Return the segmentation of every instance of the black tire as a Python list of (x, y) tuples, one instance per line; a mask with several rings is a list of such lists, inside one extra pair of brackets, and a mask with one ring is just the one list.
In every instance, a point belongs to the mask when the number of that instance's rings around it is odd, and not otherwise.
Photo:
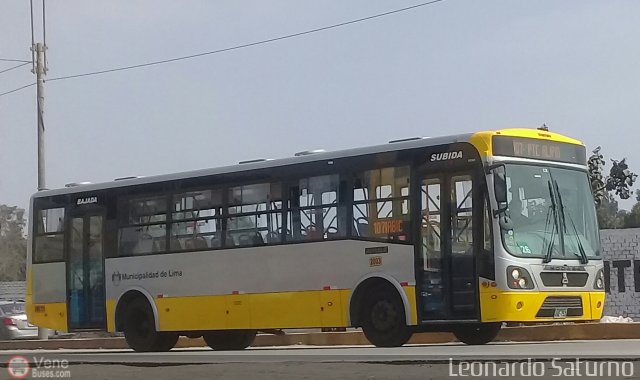
[(168, 351), (174, 347), (178, 339), (178, 334), (170, 332), (158, 332), (155, 328), (155, 321), (152, 309), (146, 299), (140, 298), (134, 298), (126, 307), (124, 325), (124, 331), (125, 339), (130, 348), (138, 352), (157, 352)]
[(365, 300), (362, 310), (361, 319), (363, 332), (368, 340), (374, 345), (378, 347), (398, 347), (403, 345), (411, 338), (412, 334), (410, 327), (406, 325), (406, 321), (404, 308), (404, 304), (395, 289), (390, 289), (386, 287), (372, 289)]
[(157, 352), (165, 352), (169, 351), (174, 348), (179, 338), (178, 334), (170, 332), (158, 332), (159, 338), (154, 347), (152, 351)]
[(499, 322), (497, 323), (482, 323), (463, 325), (455, 329), (453, 333), (459, 341), (468, 345), (482, 345), (490, 342), (494, 340), (498, 334), (503, 324)]
[(218, 331), (210, 331), (203, 334), (203, 338), (209, 347), (215, 350), (221, 351), (234, 350), (241, 350), (251, 346), (255, 339), (257, 332), (256, 330), (220, 330)]

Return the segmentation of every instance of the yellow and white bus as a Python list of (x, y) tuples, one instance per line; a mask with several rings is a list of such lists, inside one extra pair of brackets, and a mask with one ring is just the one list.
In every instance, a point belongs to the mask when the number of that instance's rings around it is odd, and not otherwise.
[(415, 331), (451, 331), (465, 344), (482, 344), (493, 340), (504, 322), (594, 321), (601, 317), (604, 300), (604, 279), (595, 209), (587, 172), (585, 146), (578, 141), (546, 130), (508, 129), (443, 137), (397, 140), (383, 145), (332, 152), (306, 151), (286, 159), (245, 161), (233, 166), (150, 177), (124, 178), (101, 184), (73, 184), (61, 189), (41, 191), (32, 197), (28, 264), (27, 309), (30, 323), (62, 331), (102, 330), (123, 333), (130, 347), (137, 351), (164, 351), (172, 349), (180, 335), (203, 338), (214, 349), (243, 349), (251, 344), (257, 332), (289, 328), (361, 327), (371, 344), (388, 347), (404, 345)]

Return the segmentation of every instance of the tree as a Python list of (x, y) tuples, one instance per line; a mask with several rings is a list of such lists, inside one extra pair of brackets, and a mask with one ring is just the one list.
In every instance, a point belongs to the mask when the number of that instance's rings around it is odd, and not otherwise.
[(27, 242), (24, 231), (26, 223), (24, 216), (24, 210), (17, 207), (0, 204), (0, 281), (16, 281), (25, 280), (26, 266)]
[(607, 177), (606, 186), (607, 191), (613, 191), (622, 199), (628, 199), (631, 195), (631, 190), (630, 190), (637, 178), (636, 174), (630, 171), (626, 162), (626, 158), (621, 159), (623, 160), (617, 161), (612, 159), (612, 167), (610, 171), (610, 175)]
[(638, 202), (632, 207), (631, 211), (624, 216), (624, 228), (639, 228), (640, 226), (640, 202)]
[[(607, 177), (602, 176), (605, 164), (604, 157), (600, 152), (601, 148), (597, 147), (593, 152), (588, 161), (589, 176), (596, 204), (599, 205), (609, 192), (614, 191), (617, 196), (621, 199), (628, 199), (631, 195), (631, 188), (637, 178), (636, 174), (630, 171), (626, 162), (626, 157), (619, 161), (611, 158), (612, 166)], [(640, 201), (640, 192), (636, 192), (637, 199)]]
[[(601, 147), (598, 147), (593, 150), (593, 154), (588, 158), (588, 169), (591, 186), (596, 206), (600, 205), (607, 194), (605, 190), (606, 186), (606, 183), (602, 173), (605, 163), (603, 155), (600, 152)], [(616, 209), (617, 207), (617, 201), (616, 203)]]
[(615, 229), (624, 228), (625, 224), (625, 219), (627, 212), (626, 210), (620, 210), (618, 206), (618, 202), (614, 199), (611, 193), (606, 193), (597, 206), (596, 210), (600, 229)]
[[(612, 166), (607, 177), (603, 175), (605, 163), (603, 155), (600, 152), (601, 148), (597, 147), (593, 152), (588, 161), (589, 177), (597, 209), (597, 213), (599, 224), (601, 229), (622, 228), (626, 228), (637, 223), (635, 221), (634, 210), (630, 213), (624, 210), (620, 210), (615, 195), (621, 199), (627, 199), (631, 197), (631, 188), (637, 179), (637, 175), (629, 170), (625, 157), (620, 161), (612, 159)], [(636, 198), (640, 203), (640, 189), (636, 193)], [(638, 215), (638, 221), (640, 224), (640, 215)], [(640, 214), (640, 205), (637, 211)]]

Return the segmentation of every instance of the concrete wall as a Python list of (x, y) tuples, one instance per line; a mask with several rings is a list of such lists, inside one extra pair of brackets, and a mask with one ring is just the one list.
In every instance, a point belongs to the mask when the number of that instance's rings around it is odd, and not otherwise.
[(601, 230), (601, 238), (602, 250), (605, 268), (605, 284), (607, 292), (604, 315), (611, 316), (620, 316), (631, 317), (636, 321), (640, 321), (640, 228), (633, 229), (607, 230)]
[(0, 282), (0, 300), (4, 299), (7, 300), (24, 300), (25, 296), (25, 281), (17, 281), (15, 282)]

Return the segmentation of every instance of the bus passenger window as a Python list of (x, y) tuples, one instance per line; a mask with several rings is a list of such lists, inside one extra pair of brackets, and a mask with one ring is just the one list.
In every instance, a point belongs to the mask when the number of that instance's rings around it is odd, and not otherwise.
[(258, 246), (266, 244), (276, 244), (282, 241), (283, 224), (282, 219), (282, 191), (280, 183), (262, 183), (228, 188), (228, 208), (226, 246)]
[(287, 241), (335, 239), (346, 235), (346, 225), (345, 221), (346, 209), (341, 205), (340, 188), (341, 183), (338, 175), (328, 175), (301, 179), (289, 189), (290, 201), (288, 214)]
[(148, 196), (148, 197), (125, 200), (121, 201), (121, 208), (126, 211), (121, 218), (119, 232), (119, 256), (138, 255), (166, 252), (167, 226), (166, 222), (167, 218), (167, 199), (163, 196)]
[(37, 263), (42, 262), (62, 261), (64, 258), (63, 244), (64, 240), (64, 208), (51, 208), (39, 211), (36, 223), (35, 245), (33, 261)]
[(361, 238), (379, 240), (411, 242), (410, 235), (411, 229), (409, 199), (409, 167), (393, 167), (371, 170), (358, 174), (354, 180), (353, 197), (353, 235)]
[(222, 214), (222, 190), (197, 190), (176, 194), (173, 197), (172, 223), (170, 225), (170, 250), (175, 251), (188, 250), (186, 251), (201, 250), (212, 248), (219, 248), (221, 245), (221, 240), (219, 234), (221, 230)]

